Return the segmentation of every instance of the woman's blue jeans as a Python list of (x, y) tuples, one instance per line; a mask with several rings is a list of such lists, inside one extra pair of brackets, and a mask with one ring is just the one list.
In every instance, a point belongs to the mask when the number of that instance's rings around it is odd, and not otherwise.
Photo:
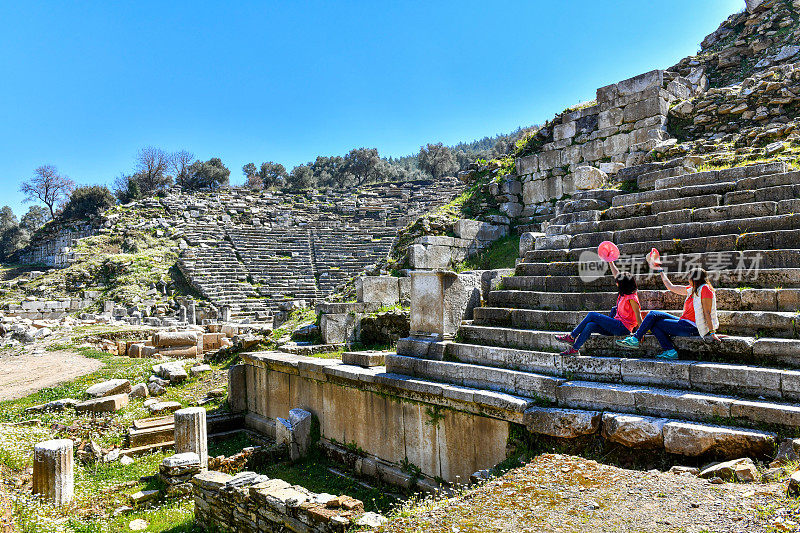
[(661, 311), (650, 311), (643, 320), (641, 325), (638, 329), (634, 336), (641, 341), (645, 334), (649, 331), (656, 337), (663, 350), (670, 350), (675, 348), (670, 339), (671, 336), (687, 337), (688, 336), (700, 336), (696, 326), (687, 320), (682, 320), (668, 313)]
[(572, 337), (576, 339), (572, 347), (577, 350), (586, 342), (592, 333), (596, 333), (609, 336), (626, 336), (630, 334), (627, 328), (621, 321), (606, 315), (596, 312), (589, 312), (586, 316), (571, 333)]

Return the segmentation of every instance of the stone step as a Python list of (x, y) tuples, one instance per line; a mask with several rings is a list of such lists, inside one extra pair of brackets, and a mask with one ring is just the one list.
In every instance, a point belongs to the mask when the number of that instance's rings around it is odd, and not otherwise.
[(786, 172), (747, 178), (737, 179), (730, 178), (726, 181), (717, 180), (713, 182), (696, 185), (658, 189), (654, 190), (615, 196), (612, 201), (612, 207), (674, 199), (716, 194), (721, 195), (734, 192), (751, 191), (772, 187), (797, 185), (800, 181), (800, 172)]
[(654, 183), (655, 189), (665, 189), (705, 184), (750, 178), (766, 175), (785, 173), (790, 169), (785, 162), (771, 162), (767, 163), (718, 170), (714, 170), (678, 175), (671, 177), (664, 176), (660, 179), (656, 179)]
[[(487, 305), (494, 307), (564, 311), (597, 311), (606, 312), (614, 306), (617, 298), (618, 292), (565, 292), (559, 293), (535, 291), (493, 290), (488, 294)], [(718, 307), (730, 311), (776, 311), (795, 312), (800, 311), (800, 289), (740, 289), (718, 288), (716, 292)], [(638, 295), (642, 309), (678, 309), (682, 307), (685, 297), (667, 290), (639, 290)]]
[[(692, 266), (700, 266), (709, 271), (716, 271), (724, 268), (733, 269), (741, 265), (746, 266), (757, 264), (759, 269), (790, 268), (800, 265), (800, 249), (763, 249), (753, 248), (743, 251), (682, 252), (680, 248), (675, 248), (676, 242), (663, 241), (669, 248), (660, 247), (662, 265), (671, 275), (682, 276), (677, 272), (685, 271), (689, 259)], [(596, 248), (580, 248), (567, 251), (529, 251), (522, 262), (518, 264), (515, 271), (516, 275), (580, 275), (581, 255), (587, 252), (596, 252)], [(645, 258), (650, 249), (636, 253), (631, 245), (622, 245), (620, 249), (622, 258), (618, 263), (622, 270), (633, 272), (648, 273), (649, 269)], [(610, 270), (601, 266), (600, 271), (610, 275)], [(639, 250), (644, 250), (647, 246), (638, 246)]]
[[(493, 307), (481, 307), (474, 310), (473, 325), (488, 325), (507, 326), (515, 328), (548, 329), (558, 330), (571, 329), (585, 317), (586, 311), (555, 311), (532, 309), (520, 309)], [(735, 335), (743, 334), (755, 336), (762, 332), (777, 338), (800, 338), (800, 324), (796, 324), (798, 312), (762, 311), (736, 311), (718, 310), (720, 333)], [(683, 313), (679, 310), (664, 310), (677, 317)]]
[[(516, 275), (502, 278), (501, 289), (506, 290), (514, 290), (548, 292), (606, 292), (616, 290), (616, 284), (612, 276), (605, 276), (592, 280), (583, 280), (578, 276), (560, 275), (528, 276)], [(709, 274), (715, 287), (720, 288), (800, 288), (800, 268), (788, 268), (760, 269), (754, 272), (747, 270), (748, 264), (745, 269), (738, 271), (734, 269), (714, 271)], [(634, 274), (639, 290), (660, 290), (664, 288), (660, 276), (650, 273)], [(685, 273), (681, 275), (670, 275), (670, 279), (675, 283), (685, 281)]]
[(777, 435), (770, 432), (699, 423), (660, 417), (656, 418), (628, 414), (590, 410), (544, 407), (533, 406), (525, 412), (524, 423), (530, 432), (551, 437), (572, 439), (599, 433), (607, 440), (632, 448), (651, 449), (664, 449), (667, 453), (694, 457), (705, 456), (717, 459), (734, 459), (749, 457), (767, 460), (774, 456), (777, 439)]
[[(640, 239), (619, 244), (620, 253), (626, 255), (647, 254), (654, 247), (664, 254), (685, 254), (709, 252), (729, 252), (738, 250), (795, 249), (800, 241), (800, 230), (791, 230), (761, 231), (753, 233), (737, 233), (700, 237), (660, 239), (647, 240), (649, 236), (646, 229)], [(544, 257), (555, 257), (560, 254), (551, 250), (580, 250), (587, 249), (595, 251), (600, 242), (614, 238), (613, 233), (589, 234), (579, 239), (570, 236), (560, 235), (548, 237), (536, 237), (536, 252), (544, 250), (548, 252)], [(534, 254), (531, 258), (539, 258)]]
[[(601, 242), (608, 240), (617, 244), (636, 243), (646, 241), (670, 240), (735, 235), (758, 232), (770, 232), (800, 229), (800, 213), (794, 214), (787, 213), (780, 215), (698, 222), (672, 223), (628, 229), (611, 231), (593, 231), (571, 235), (567, 234), (561, 234), (565, 239), (559, 240), (558, 245), (562, 247), (578, 248), (598, 246)], [(538, 249), (540, 241), (546, 242), (546, 238), (537, 238), (536, 244)], [(687, 217), (692, 217), (687, 212)]]
[(559, 378), (670, 387), (670, 388), (776, 399), (792, 402), (800, 401), (800, 372), (795, 370), (692, 360), (669, 361), (650, 358), (635, 358), (636, 352), (623, 352), (617, 357), (591, 355), (563, 356), (557, 353), (459, 343), (448, 343), (445, 349), (445, 360), (473, 365), (540, 374)]
[(767, 401), (745, 399), (734, 396), (641, 385), (563, 379), (540, 374), (453, 362), (432, 360), (388, 354), (386, 358), (386, 371), (457, 385), (525, 396), (560, 407), (618, 412), (705, 422), (715, 419), (725, 419), (733, 426), (747, 427), (769, 425), (789, 429), (800, 427), (800, 405)]
[[(764, 365), (778, 367), (800, 368), (800, 342), (796, 339), (744, 336), (722, 336), (720, 343), (708, 343), (698, 337), (676, 337), (672, 339), (681, 359), (711, 361), (722, 361), (740, 364)], [(571, 328), (562, 332), (494, 326), (482, 326), (471, 324), (460, 327), (459, 338), (462, 342), (487, 346), (513, 348), (536, 351), (559, 352), (565, 350), (567, 346), (555, 340), (555, 336), (567, 334)], [(645, 336), (638, 351), (623, 351), (614, 342), (622, 337), (593, 335), (581, 349), (582, 354), (612, 357), (647, 356), (653, 357), (662, 351), (655, 338), (651, 335)]]
[(800, 211), (800, 200), (782, 200), (777, 202), (773, 201), (753, 202), (747, 203), (665, 211), (654, 214), (607, 220), (601, 220), (587, 216), (587, 220), (575, 220), (559, 225), (555, 220), (546, 230), (547, 235), (567, 234), (572, 235), (583, 233), (631, 230), (692, 222), (713, 222), (780, 215), (791, 215)]

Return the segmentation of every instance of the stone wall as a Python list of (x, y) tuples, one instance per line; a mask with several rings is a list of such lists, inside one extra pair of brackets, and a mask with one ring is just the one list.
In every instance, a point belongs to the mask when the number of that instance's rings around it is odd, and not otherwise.
[[(247, 405), (246, 426), (269, 436), (274, 436), (276, 419), (287, 415), (292, 408), (301, 408), (314, 414), (319, 420), (323, 446), (334, 442), (359, 448), (363, 451), (358, 471), (362, 475), (375, 477), (391, 484), (408, 483), (411, 476), (418, 487), (436, 490), (436, 477), (451, 482), (466, 482), (474, 472), (495, 466), (506, 458), (506, 449), (511, 423), (522, 423), (524, 409), (529, 403), (506, 394), (431, 383), (387, 374), (383, 367), (362, 368), (333, 360), (266, 352), (242, 354), (245, 370), (245, 383), (229, 393), (236, 395), (232, 403)], [(411, 467), (419, 475), (402, 477)]]
[(517, 158), (515, 164), (516, 173), (496, 183), (492, 192), (501, 204), (501, 210), (511, 217), (533, 217), (541, 212), (539, 205), (572, 194), (577, 191), (604, 187), (609, 178), (625, 167), (641, 163), (644, 157), (658, 145), (669, 138), (667, 131), (667, 117), (671, 102), (692, 95), (692, 85), (674, 74), (659, 69), (598, 89), (595, 101), (585, 106), (559, 114), (538, 132), (539, 145), (531, 155)]
[(508, 235), (510, 222), (508, 218), (500, 216), (495, 216), (496, 222), (492, 223), (460, 218), (453, 226), (452, 231), (455, 236), (426, 236), (418, 238), (409, 249), (409, 263), (412, 269), (447, 269), (479, 253), (490, 246), (494, 242)]
[(19, 259), (22, 264), (34, 264), (60, 268), (68, 266), (78, 259), (73, 250), (78, 240), (95, 234), (97, 229), (93, 224), (86, 222), (67, 224), (51, 230), (36, 237), (32, 242), (21, 254)]
[[(364, 517), (364, 504), (352, 497), (313, 493), (300, 486), (290, 484), (285, 481), (249, 472), (240, 473), (235, 476), (215, 471), (195, 475), (192, 480), (195, 509), (195, 523), (206, 530), (235, 531), (239, 533), (276, 533), (290, 531), (297, 533), (324, 533), (343, 532)], [(383, 521), (380, 516), (370, 512), (371, 520)]]

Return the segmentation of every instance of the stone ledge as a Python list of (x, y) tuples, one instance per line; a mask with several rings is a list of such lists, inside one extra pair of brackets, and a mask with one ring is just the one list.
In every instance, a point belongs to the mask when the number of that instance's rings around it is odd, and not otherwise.
[(386, 368), (382, 366), (367, 368), (345, 364), (337, 360), (328, 360), (302, 356), (289, 355), (276, 352), (255, 352), (241, 354), (243, 362), (248, 365), (288, 374), (300, 375), (301, 371), (308, 373), (303, 377), (320, 381), (331, 381), (346, 386), (383, 394), (391, 394), (413, 401), (420, 401), (471, 413), (516, 423), (522, 423), (523, 413), (532, 403), (530, 399), (510, 394), (434, 382), (386, 372)]

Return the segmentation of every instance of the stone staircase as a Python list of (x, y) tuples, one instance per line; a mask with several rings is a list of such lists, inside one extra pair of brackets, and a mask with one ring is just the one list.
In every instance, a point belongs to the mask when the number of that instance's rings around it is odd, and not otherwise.
[(254, 191), (233, 189), (206, 195), (171, 194), (157, 201), (169, 215), (168, 226), (175, 237), (186, 241), (179, 266), (193, 286), (215, 305), (231, 307), (231, 317), (238, 318), (266, 316), (283, 301), (298, 299), (313, 303), (331, 294), (350, 279), (372, 268), (388, 254), (400, 228), (426, 212), (444, 204), (463, 191), (465, 185), (454, 178), (444, 178), (437, 180), (422, 180), (400, 183), (382, 183), (366, 185), (356, 190), (330, 190), (305, 196), (274, 191)]
[[(554, 219), (516, 268), (515, 275), (504, 279), (499, 290), (490, 291), (484, 306), (474, 310), (474, 320), (463, 324), (455, 341), (442, 343), (422, 358), (399, 354), (387, 357), (387, 371), (439, 382), (513, 394), (531, 400), (525, 415), (529, 431), (561, 438), (601, 431), (606, 439), (635, 447), (663, 446), (668, 452), (686, 455), (769, 455), (778, 436), (797, 436), (800, 432), (800, 330), (800, 206), (800, 172), (792, 172), (781, 162), (731, 169), (654, 177), (652, 168), (642, 168), (638, 178), (641, 191), (627, 194), (614, 190), (587, 190), (557, 204)], [(567, 346), (554, 340), (556, 334), (569, 332), (590, 311), (608, 312), (616, 300), (615, 284), (610, 274), (588, 281), (581, 278), (581, 257), (606, 239), (617, 243), (621, 252), (620, 268), (636, 273), (643, 310), (660, 309), (679, 315), (684, 298), (666, 291), (658, 277), (650, 273), (643, 256), (654, 246), (660, 250), (671, 279), (677, 282), (693, 264), (706, 268), (718, 292), (721, 343), (707, 343), (698, 338), (675, 338), (681, 360), (667, 361), (652, 358), (660, 349), (652, 336), (645, 337), (641, 352), (617, 349), (612, 337), (593, 336), (577, 356), (559, 356)], [(586, 419), (599, 421), (587, 428)], [(408, 355), (415, 350), (397, 350)]]

